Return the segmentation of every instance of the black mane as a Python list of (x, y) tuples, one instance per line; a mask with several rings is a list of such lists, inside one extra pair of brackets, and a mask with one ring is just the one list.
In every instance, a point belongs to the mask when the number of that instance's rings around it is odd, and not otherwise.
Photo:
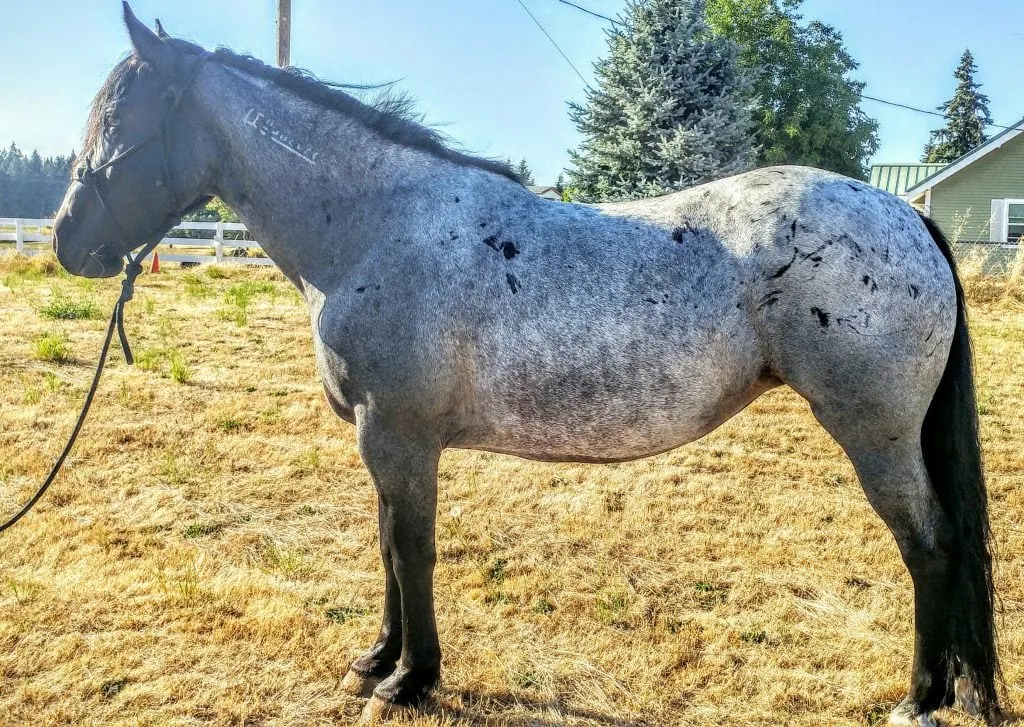
[(238, 54), (226, 48), (220, 48), (212, 55), (212, 60), (254, 76), (265, 79), (315, 104), (341, 112), (396, 143), (425, 151), (435, 156), (461, 165), (477, 167), (519, 181), (507, 163), (464, 154), (450, 148), (445, 144), (443, 135), (418, 123), (411, 116), (411, 103), (407, 96), (385, 93), (372, 105), (360, 101), (342, 89), (364, 90), (369, 87), (329, 83), (302, 69), (271, 67), (254, 57)]

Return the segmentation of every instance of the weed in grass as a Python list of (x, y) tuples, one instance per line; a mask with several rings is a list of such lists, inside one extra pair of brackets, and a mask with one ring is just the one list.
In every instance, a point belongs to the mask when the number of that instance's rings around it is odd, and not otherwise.
[(107, 681), (102, 684), (100, 688), (100, 693), (104, 700), (108, 700), (112, 699), (118, 695), (129, 682), (128, 678), (122, 678), (115, 680)]
[(272, 301), (276, 300), (277, 292), (276, 286), (268, 281), (244, 281), (230, 286), (225, 295), (225, 301), (228, 305), (228, 309), (223, 309), (217, 313), (221, 319), (233, 321), (238, 327), (244, 327), (248, 322), (248, 310), (250, 305), (257, 296), (268, 295)]
[(310, 447), (302, 452), (295, 460), (296, 467), (302, 472), (315, 473), (320, 467), (321, 462), (319, 449), (316, 447)]
[(505, 580), (507, 573), (508, 560), (504, 558), (495, 558), (491, 564), (487, 574), (489, 580), (497, 584), (501, 583)]
[(265, 409), (259, 412), (259, 418), (261, 422), (269, 424), (277, 422), (281, 420), (281, 413), (280, 408), (273, 408)]
[(184, 361), (179, 352), (175, 351), (169, 356), (169, 373), (172, 380), (181, 384), (187, 384), (191, 379), (193, 374), (191, 369)]
[(242, 430), (243, 426), (242, 422), (234, 418), (227, 418), (218, 422), (217, 427), (225, 432), (234, 433)]
[(886, 722), (890, 714), (890, 708), (883, 705), (875, 705), (865, 715), (865, 722), (870, 727), (874, 727), (874, 725), (881, 725)]
[(121, 405), (125, 407), (129, 407), (132, 400), (132, 391), (128, 385), (127, 381), (122, 381), (118, 390), (118, 399)]
[(706, 581), (699, 581), (694, 584), (694, 588), (697, 593), (697, 599), (702, 608), (710, 610), (726, 601), (726, 588)]
[(740, 638), (744, 643), (753, 644), (763, 644), (767, 639), (767, 633), (763, 630), (759, 630), (755, 631), (746, 631), (740, 634)]
[(46, 387), (51, 393), (56, 393), (65, 385), (55, 373), (48, 371), (44, 373), (44, 380)]
[(33, 353), (36, 359), (59, 364), (68, 361), (71, 356), (70, 346), (67, 338), (64, 334), (48, 333), (36, 338), (33, 342)]
[(41, 390), (33, 387), (28, 387), (25, 391), (22, 399), (25, 404), (32, 405), (38, 404), (42, 398)]
[(185, 483), (188, 478), (188, 471), (187, 467), (181, 464), (174, 451), (167, 451), (164, 456), (158, 469), (158, 472), (168, 485), (177, 486)]
[(51, 300), (38, 310), (42, 316), (52, 319), (63, 320), (92, 320), (102, 318), (103, 314), (91, 300), (75, 300), (61, 293), (55, 291)]
[(258, 557), (261, 565), (265, 571), (276, 572), (287, 579), (297, 576), (306, 569), (304, 553), (300, 550), (295, 548), (283, 548), (272, 542), (267, 541), (259, 550)]
[(514, 687), (521, 689), (536, 689), (541, 687), (542, 683), (540, 675), (534, 669), (526, 669), (515, 674), (512, 680)]
[(534, 602), (532, 609), (535, 613), (543, 614), (546, 615), (552, 613), (555, 609), (555, 605), (550, 600), (545, 597), (538, 597)]
[(21, 581), (10, 578), (7, 582), (9, 589), (18, 605), (25, 605), (34, 600), (40, 589), (39, 584), (29, 581)]
[(210, 297), (213, 292), (212, 286), (195, 273), (187, 273), (182, 276), (182, 280), (185, 286), (185, 291), (188, 296), (195, 299), (204, 299)]
[(229, 276), (228, 272), (222, 267), (211, 265), (206, 268), (206, 273), (209, 278), (215, 280), (227, 279)]
[(197, 522), (190, 524), (183, 529), (183, 536), (187, 539), (193, 539), (210, 536), (219, 532), (223, 529), (222, 525), (214, 523), (207, 523)]
[(336, 606), (325, 609), (324, 614), (327, 619), (337, 624), (343, 624), (352, 620), (373, 615), (374, 611), (366, 606), (354, 605), (349, 605), (343, 606)]
[(622, 591), (613, 591), (605, 596), (597, 598), (596, 609), (599, 620), (608, 625), (615, 627), (624, 627), (628, 628), (628, 624), (624, 620), (629, 604), (629, 598), (628, 594)]
[(200, 579), (197, 562), (193, 559), (188, 561), (183, 568), (169, 573), (167, 558), (162, 558), (157, 561), (154, 571), (158, 587), (166, 598), (177, 601), (185, 605), (195, 604), (203, 595), (200, 585)]

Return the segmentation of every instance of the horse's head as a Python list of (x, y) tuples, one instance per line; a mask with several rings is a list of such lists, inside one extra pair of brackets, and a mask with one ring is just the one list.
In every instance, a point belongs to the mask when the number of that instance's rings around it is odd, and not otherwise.
[(91, 277), (112, 277), (123, 269), (123, 257), (138, 246), (162, 238), (186, 210), (203, 198), (206, 174), (193, 163), (200, 134), (180, 107), (208, 55), (205, 51), (184, 41), (169, 39), (158, 24), (159, 35), (151, 31), (135, 17), (128, 5), (124, 2), (124, 18), (134, 52), (116, 66), (92, 103), (84, 145), (54, 224), (54, 247), (61, 264), (71, 273)]

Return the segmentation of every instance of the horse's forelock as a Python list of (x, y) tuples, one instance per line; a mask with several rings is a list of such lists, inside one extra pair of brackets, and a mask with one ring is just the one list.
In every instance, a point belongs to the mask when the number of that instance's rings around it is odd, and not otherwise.
[(104, 129), (103, 118), (105, 113), (124, 95), (131, 82), (148, 66), (131, 52), (121, 59), (111, 72), (93, 100), (87, 120), (82, 150), (83, 156), (88, 157), (96, 153), (100, 145)]

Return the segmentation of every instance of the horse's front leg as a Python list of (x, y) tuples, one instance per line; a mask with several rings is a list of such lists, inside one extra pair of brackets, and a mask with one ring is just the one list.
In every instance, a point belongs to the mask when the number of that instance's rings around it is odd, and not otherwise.
[(357, 424), (359, 451), (378, 491), (381, 549), (388, 576), (384, 621), (377, 645), (353, 664), (353, 671), (366, 677), (381, 677), (390, 672), (373, 690), (373, 698), (367, 706), (368, 717), (376, 717), (397, 707), (417, 706), (440, 681), (440, 651), (433, 605), (432, 580), (436, 558), (435, 533), (437, 490), (437, 467), (441, 447), (425, 437), (404, 433), (371, 415), (360, 416)]
[(378, 496), (380, 550), (386, 578), (383, 617), (379, 633), (374, 645), (365, 653), (353, 661), (342, 683), (342, 689), (353, 696), (370, 697), (377, 685), (395, 671), (402, 649), (402, 610), (399, 585), (394, 569), (393, 558), (389, 545), (389, 539), (384, 527), (385, 519), (383, 515), (385, 508), (383, 498)]

